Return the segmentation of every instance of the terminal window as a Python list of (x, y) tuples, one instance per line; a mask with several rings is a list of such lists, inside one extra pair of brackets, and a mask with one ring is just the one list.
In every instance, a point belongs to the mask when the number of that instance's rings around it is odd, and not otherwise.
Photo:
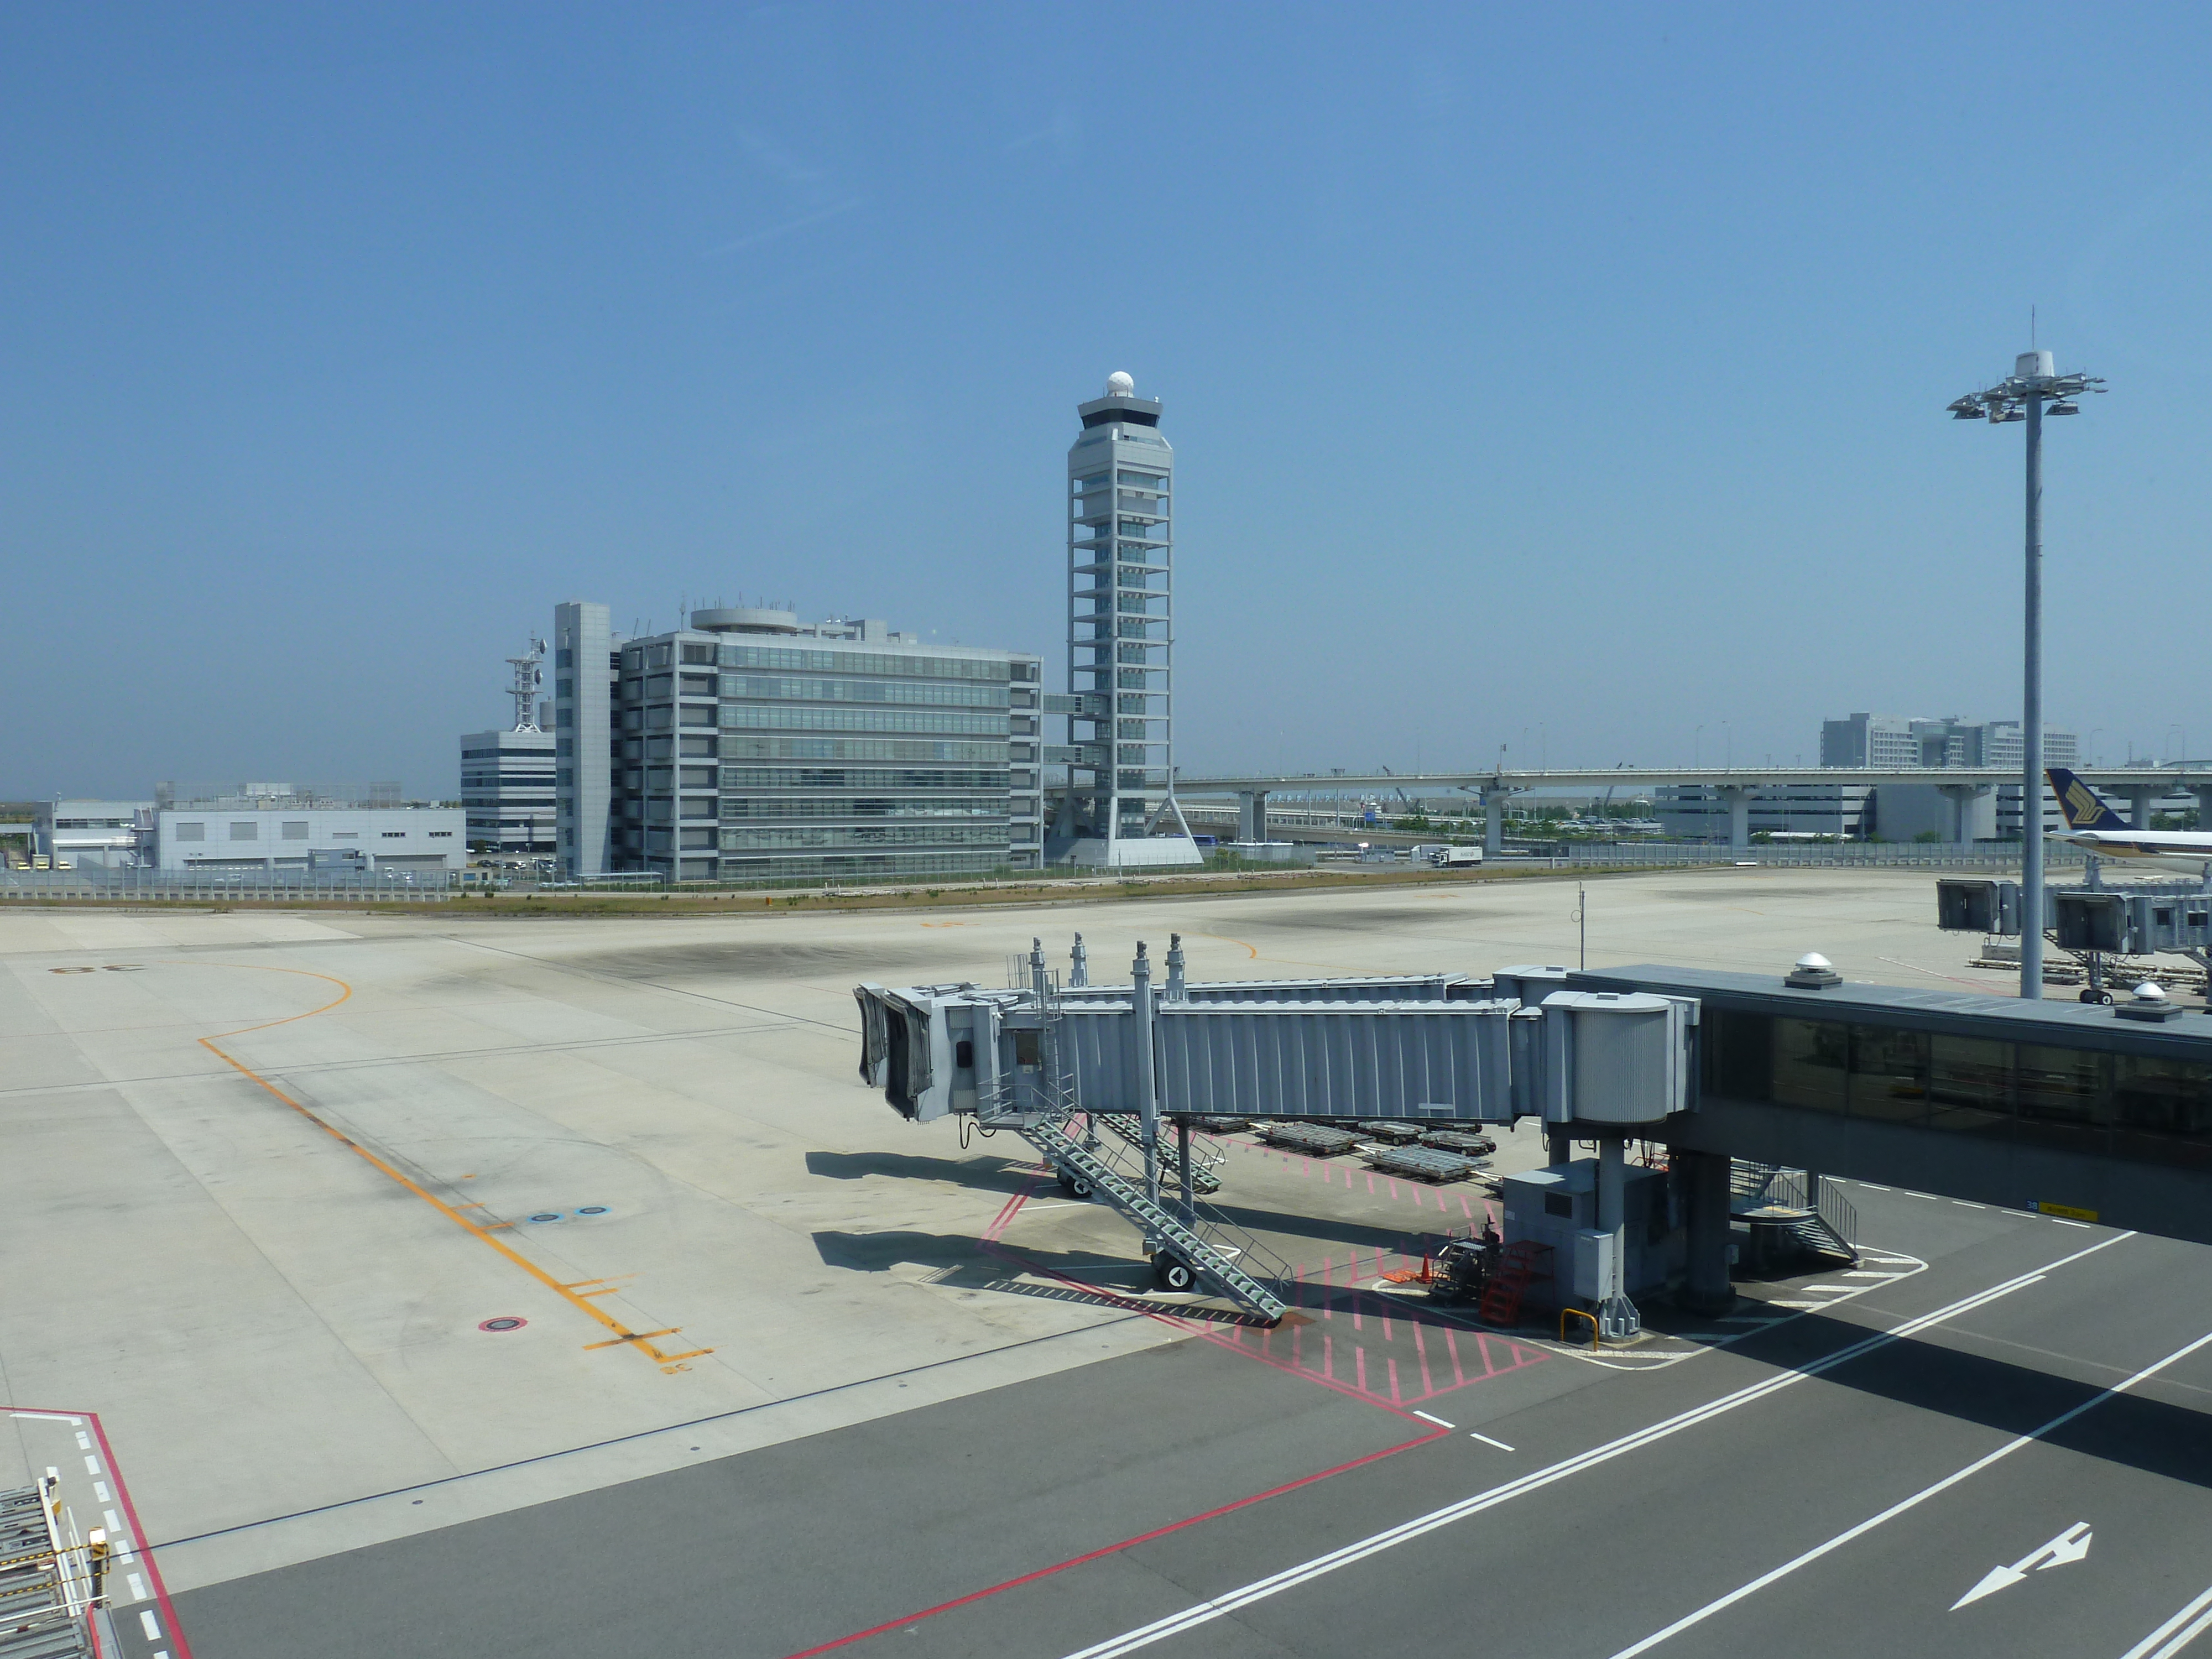
[(204, 842), (206, 824), (196, 823), (180, 823), (174, 825), (174, 838), (179, 842)]
[(234, 842), (256, 841), (258, 837), (258, 821), (234, 821), (229, 823), (229, 839)]
[(309, 836), (309, 825), (307, 821), (283, 821), (281, 830), (282, 838), (287, 840), (307, 840)]

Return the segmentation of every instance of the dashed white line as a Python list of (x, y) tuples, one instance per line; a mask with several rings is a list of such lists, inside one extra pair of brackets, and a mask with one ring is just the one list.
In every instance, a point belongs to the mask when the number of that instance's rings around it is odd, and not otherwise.
[(2092, 1224), (2056, 1217), (2046, 1218), (2058, 1224), (2071, 1227), (2087, 1229)]
[(84, 1460), (88, 1472), (96, 1477), (103, 1472), (100, 1464), (96, 1457), (88, 1455)]
[(1455, 1425), (1425, 1412), (1416, 1409), (1413, 1414), (1441, 1427), (1449, 1430), (1454, 1429)]
[(48, 1420), (69, 1423), (74, 1425), (82, 1425), (85, 1419), (81, 1416), (64, 1413), (7, 1408), (9, 1415), (27, 1419)]
[(1866, 1287), (1841, 1285), (1814, 1284), (1800, 1286), (1806, 1292), (1838, 1293), (1854, 1293)]
[(1954, 1206), (1977, 1210), (1986, 1210), (1989, 1206), (1964, 1200), (1952, 1200)]
[(1478, 1432), (1470, 1431), (1470, 1437), (1498, 1449), (1510, 1453), (1514, 1452), (1516, 1449), (1500, 1441)]
[(144, 1579), (139, 1575), (133, 1573), (127, 1576), (127, 1581), (134, 1601), (146, 1600), (148, 1592)]
[(147, 1638), (150, 1640), (160, 1640), (162, 1634), (161, 1628), (152, 1612), (149, 1610), (141, 1613), (142, 1627)]
[(1891, 1280), (1905, 1276), (1903, 1273), (1875, 1270), (1855, 1270), (1847, 1272), (1842, 1277), (1852, 1279)]
[(94, 1484), (96, 1500), (104, 1504), (112, 1501), (112, 1493), (105, 1482), (96, 1480)]
[(115, 1540), (117, 1534), (120, 1532), (121, 1525), (118, 1514), (112, 1507), (104, 1510), (103, 1517), (112, 1542)]
[(76, 1436), (76, 1442), (81, 1450), (88, 1451), (91, 1447), (91, 1442), (88, 1437), (80, 1430)]

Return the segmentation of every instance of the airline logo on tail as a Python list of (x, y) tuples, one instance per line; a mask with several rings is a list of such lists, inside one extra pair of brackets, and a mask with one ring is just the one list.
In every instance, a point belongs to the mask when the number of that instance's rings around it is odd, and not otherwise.
[(2068, 828), (2075, 830), (2125, 830), (2130, 826), (2101, 801), (2093, 790), (2070, 770), (2063, 768), (2049, 768), (2046, 775), (2057, 799), (2061, 811)]

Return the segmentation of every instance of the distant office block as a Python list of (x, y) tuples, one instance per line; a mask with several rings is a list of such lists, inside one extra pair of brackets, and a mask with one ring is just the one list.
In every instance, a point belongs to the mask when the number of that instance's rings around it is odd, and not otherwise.
[(556, 738), (541, 726), (539, 694), (544, 643), (533, 640), (526, 653), (507, 659), (513, 672), (508, 694), (514, 702), (514, 725), (505, 730), (463, 734), (460, 744), (460, 798), (466, 814), (470, 850), (488, 854), (538, 856), (556, 851)]
[(726, 607), (694, 611), (690, 628), (632, 641), (611, 636), (603, 605), (560, 605), (556, 614), (556, 796), (562, 870), (577, 875), (635, 871), (683, 879), (872, 878), (1036, 868), (1041, 855), (1038, 657), (994, 648), (929, 644), (875, 620), (802, 623), (788, 611)]
[(487, 854), (547, 856), (556, 852), (555, 738), (550, 732), (495, 730), (460, 736), (460, 795), (465, 813), (469, 848)]

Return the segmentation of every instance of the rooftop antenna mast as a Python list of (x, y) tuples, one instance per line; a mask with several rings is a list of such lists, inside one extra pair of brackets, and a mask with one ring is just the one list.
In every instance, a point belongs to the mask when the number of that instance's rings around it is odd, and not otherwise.
[(538, 732), (541, 731), (537, 720), (537, 703), (542, 684), (542, 663), (546, 642), (532, 637), (526, 654), (506, 659), (514, 672), (509, 692), (516, 702), (514, 732)]

